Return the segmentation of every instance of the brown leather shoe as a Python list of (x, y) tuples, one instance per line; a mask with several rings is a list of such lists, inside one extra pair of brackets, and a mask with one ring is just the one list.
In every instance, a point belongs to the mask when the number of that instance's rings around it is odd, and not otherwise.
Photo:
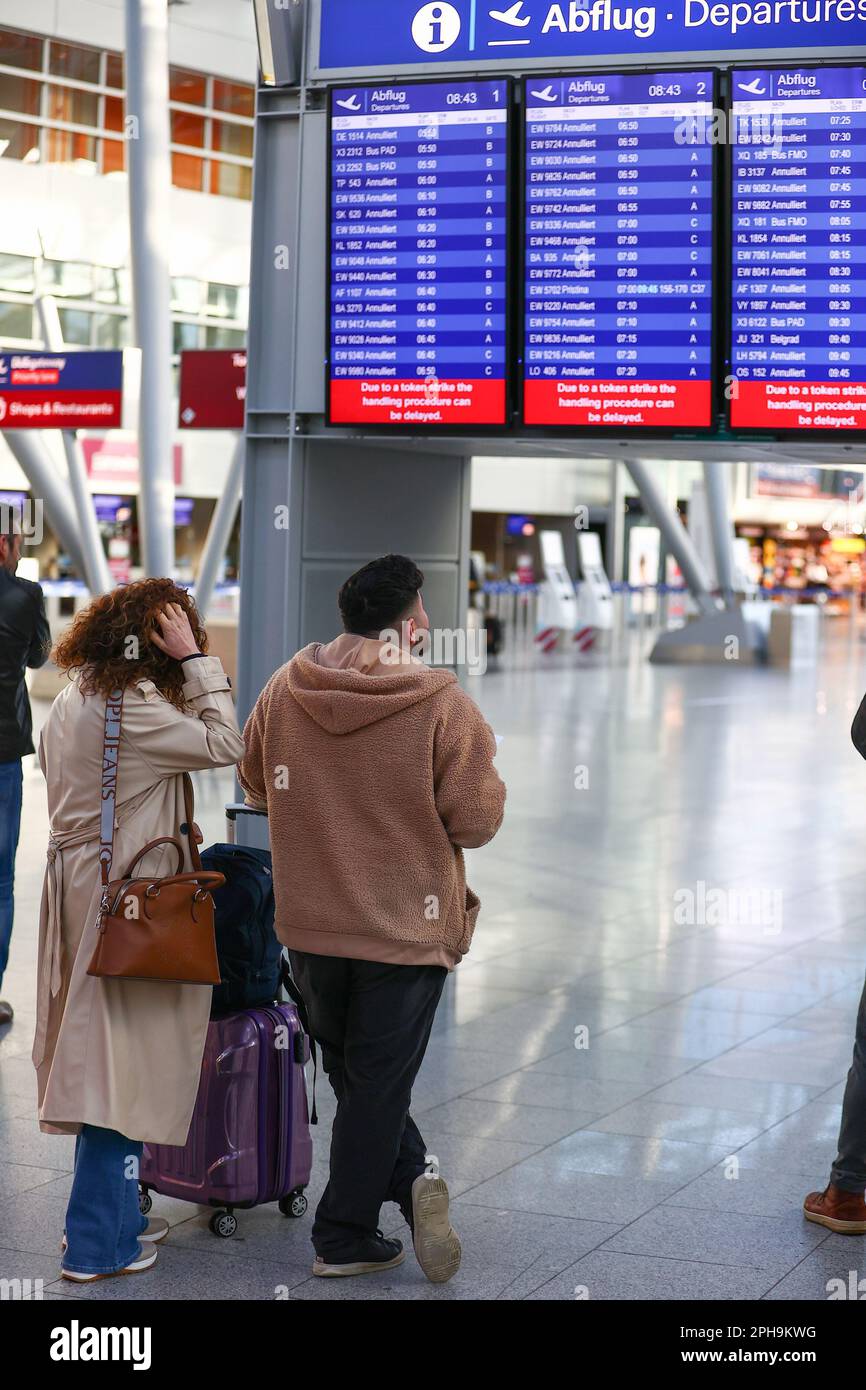
[(839, 1188), (831, 1183), (823, 1193), (817, 1192), (809, 1194), (804, 1203), (804, 1212), (806, 1219), (837, 1233), (852, 1235), (866, 1235), (866, 1193), (850, 1192)]
[(14, 1015), (12, 1007), (8, 1002), (0, 1000), (0, 1026), (11, 1023)]

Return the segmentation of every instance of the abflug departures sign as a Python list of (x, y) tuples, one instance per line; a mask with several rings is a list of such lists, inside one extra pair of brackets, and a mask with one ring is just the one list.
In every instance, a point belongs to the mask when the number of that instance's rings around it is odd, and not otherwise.
[(710, 72), (542, 77), (527, 81), (525, 89), (525, 306), (523, 414), (525, 425), (603, 428), (709, 428), (713, 418), (713, 257), (714, 147), (708, 140), (713, 110), (714, 75)]
[(507, 291), (510, 88), (504, 79), (337, 88), (330, 91), (330, 253), (329, 420), (331, 424), (403, 426), (504, 426), (508, 417)]
[(729, 411), (734, 428), (807, 431), (866, 430), (866, 68), (853, 67), (735, 70), (732, 76), (735, 143), (732, 164), (733, 264), (731, 366), (739, 385)]
[(538, 59), (568, 62), (610, 58), (645, 61), (680, 53), (731, 57), (757, 51), (843, 50), (864, 44), (866, 0), (665, 0), (652, 4), (625, 3), (621, 0), (566, 0), (561, 4), (542, 0), (384, 0), (321, 0), (322, 20), (317, 71), (430, 64), (504, 60), (517, 65)]

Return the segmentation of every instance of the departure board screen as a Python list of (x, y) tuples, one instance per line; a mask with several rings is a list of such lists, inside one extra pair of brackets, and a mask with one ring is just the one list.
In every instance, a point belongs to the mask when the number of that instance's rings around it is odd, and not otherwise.
[(525, 185), (524, 423), (539, 426), (642, 428), (710, 427), (713, 408), (713, 251), (714, 149), (711, 137), (714, 84), (711, 71), (681, 73), (544, 76), (526, 82)]
[(866, 429), (866, 67), (733, 71), (733, 265), (731, 367), (735, 383), (731, 396), (730, 418), (732, 427), (798, 431)]
[(510, 84), (500, 80), (439, 82), (331, 89), (330, 98), (330, 289), (329, 419), (332, 424), (419, 426), (493, 426), (507, 423), (507, 283)]

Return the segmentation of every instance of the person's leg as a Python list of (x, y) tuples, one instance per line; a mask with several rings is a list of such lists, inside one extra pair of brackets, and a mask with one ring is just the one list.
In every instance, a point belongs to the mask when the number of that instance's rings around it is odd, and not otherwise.
[[(311, 1030), (322, 1059), (322, 1064), (339, 1106), (344, 1096), (344, 1040), (349, 997), (350, 963), (346, 959), (289, 951), (292, 974), (306, 1005)], [(318, 1206), (311, 1233), (314, 1246), (318, 1252), (317, 1235), (323, 1212), (327, 1211), (330, 1184), (329, 1180)], [(332, 1138), (332, 1163), (334, 1150)]]
[(857, 1020), (853, 1060), (844, 1097), (838, 1154), (832, 1172), (831, 1180), (834, 1186), (848, 1192), (866, 1195), (866, 988), (864, 988)]
[(397, 1203), (407, 1223), (411, 1227), (413, 1223), (411, 1205), (411, 1187), (416, 1177), (427, 1170), (427, 1154), (425, 1142), (411, 1115), (407, 1113), (397, 1159), (386, 1196), (386, 1200)]
[(110, 1274), (126, 1268), (141, 1252), (139, 1238), (142, 1222), (138, 1199), (138, 1174), (143, 1145), (112, 1130), (84, 1125), (79, 1136), (72, 1190), (66, 1214), (67, 1249), (63, 1261), (63, 1269), (82, 1274)]
[[(421, 1157), (420, 1169), (408, 1161), (403, 1172), (398, 1167), (404, 1133), (407, 1137), (407, 1160), (415, 1141), (415, 1126), (407, 1127), (411, 1090), (425, 1052), (435, 1012), (447, 974), (445, 967), (388, 965), (355, 960), (351, 964), (351, 988), (344, 1040), (343, 1094), (339, 1102), (332, 1135), (330, 1181), (317, 1215), (314, 1243), (319, 1256), (333, 1263), (349, 1257), (357, 1242), (377, 1230), (381, 1206), (390, 1194), (401, 1203), (409, 1202), (412, 1180), (425, 1168)], [(400, 1183), (394, 1186), (395, 1169)]]
[(8, 961), (14, 914), (14, 867), (19, 837), (22, 803), (22, 765), (20, 759), (0, 763), (0, 988)]

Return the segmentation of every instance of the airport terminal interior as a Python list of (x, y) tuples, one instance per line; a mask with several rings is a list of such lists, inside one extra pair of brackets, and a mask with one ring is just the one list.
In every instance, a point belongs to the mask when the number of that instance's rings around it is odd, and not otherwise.
[[(399, 1206), (386, 1202), (379, 1223), (411, 1256), (368, 1277), (315, 1277), (310, 1230), (327, 1178), (336, 1099), (319, 1065), (306, 1210), (238, 1204), (221, 1230), (212, 1206), (151, 1190), (148, 1217), (169, 1223), (156, 1266), (134, 1278), (62, 1279), (60, 1246), (75, 1166), (75, 1138), (40, 1130), (33, 1053), (39, 979), (52, 974), (39, 933), (50, 825), (44, 775), (26, 752), (10, 957), (0, 990), (15, 1016), (0, 1028), (0, 1297), (78, 1306), (194, 1300), (803, 1303), (866, 1299), (866, 1235), (804, 1220), (803, 1201), (831, 1181), (866, 969), (866, 766), (850, 735), (866, 686), (866, 22), (862, 4), (789, 2), (769, 39), (758, 5), (722, 6), (648, 7), (360, 0), (168, 0), (0, 0), (0, 206), (0, 321), (0, 506), (24, 535), (18, 578), (40, 584), (53, 642), (99, 594), (165, 574), (192, 592), (244, 723), (271, 674), (305, 645), (338, 637), (340, 584), (377, 555), (409, 555), (424, 572), (434, 665), (452, 669), (496, 736), (495, 766), (508, 791), (503, 824), (489, 844), (466, 850), (467, 881), (482, 903), (470, 950), (448, 976), (410, 1103), (434, 1173), (445, 1179), (463, 1256), (447, 1281), (425, 1278)], [(226, 808), (244, 797), (231, 766), (194, 772), (195, 816), (207, 847), (227, 840)], [(35, 743), (67, 678), (52, 660), (26, 671)], [(678, 122), (721, 119), (718, 141), (673, 136)]]

